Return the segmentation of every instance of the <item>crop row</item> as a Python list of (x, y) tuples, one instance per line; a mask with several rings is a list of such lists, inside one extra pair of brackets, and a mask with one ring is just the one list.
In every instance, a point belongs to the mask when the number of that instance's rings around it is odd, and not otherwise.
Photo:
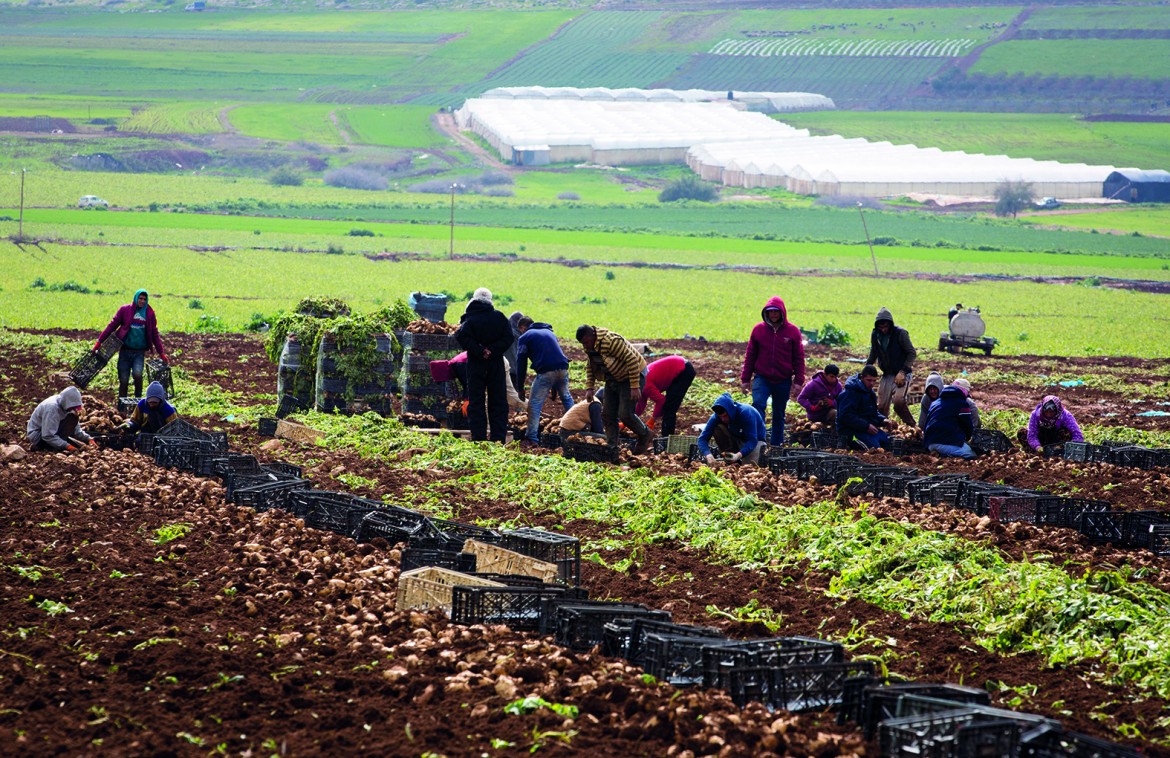
[(970, 39), (915, 40), (836, 39), (808, 38), (786, 38), (780, 39), (721, 40), (707, 52), (712, 55), (768, 57), (773, 56), (854, 56), (877, 57), (957, 57), (963, 55), (975, 45), (975, 41)]

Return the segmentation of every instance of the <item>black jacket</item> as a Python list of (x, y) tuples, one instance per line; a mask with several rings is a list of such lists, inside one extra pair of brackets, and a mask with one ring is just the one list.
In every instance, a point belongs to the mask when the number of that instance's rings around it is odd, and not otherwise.
[(469, 361), (483, 361), (483, 348), (490, 349), (492, 356), (491, 360), (502, 360), (506, 351), (512, 344), (514, 340), (512, 329), (507, 317), (488, 303), (472, 300), (461, 318), (461, 324), (455, 335), (458, 342), (467, 352)]
[[(871, 334), (871, 348), (866, 364), (876, 364), (884, 374), (895, 374), (899, 372), (911, 373), (917, 354), (907, 330), (894, 324), (892, 316), (887, 308), (881, 308), (875, 319), (875, 327)], [(876, 322), (881, 320), (890, 320), (891, 328), (886, 343), (883, 347), (881, 333), (876, 327)]]
[(855, 435), (866, 433), (869, 425), (880, 426), (887, 419), (878, 410), (875, 392), (865, 386), (859, 375), (849, 377), (837, 398), (837, 422), (839, 437), (846, 442), (851, 441)]

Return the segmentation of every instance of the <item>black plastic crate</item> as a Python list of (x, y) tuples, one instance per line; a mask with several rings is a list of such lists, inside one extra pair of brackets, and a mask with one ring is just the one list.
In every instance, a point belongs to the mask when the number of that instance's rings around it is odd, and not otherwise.
[(1053, 726), (1045, 728), (1030, 730), (1022, 734), (1018, 753), (1019, 758), (1141, 758), (1142, 753), (1132, 748)]
[(176, 394), (174, 390), (172, 371), (170, 366), (165, 362), (158, 358), (154, 358), (144, 361), (144, 373), (148, 384), (157, 381), (162, 385), (166, 393), (168, 400), (175, 398)]
[(1148, 549), (1157, 555), (1162, 556), (1170, 556), (1170, 525), (1153, 525), (1149, 532), (1149, 536)]
[(742, 707), (753, 701), (761, 702), (771, 710), (801, 711), (833, 707), (841, 704), (846, 680), (860, 676), (874, 676), (874, 665), (869, 662), (848, 662), (774, 667), (740, 667), (731, 672), (728, 691), (733, 701)]
[(412, 545), (460, 550), (468, 539), (473, 539), (484, 543), (501, 545), (503, 540), (502, 534), (495, 530), (475, 525), (465, 524), (457, 521), (428, 517), (428, 520), (433, 528), (422, 531), (412, 539)]
[(207, 460), (204, 454), (213, 455), (220, 453), (212, 441), (159, 437), (155, 439), (154, 454), (155, 463), (161, 466), (195, 472), (198, 467), (200, 460)]
[(922, 440), (918, 439), (892, 437), (889, 450), (893, 455), (900, 456), (905, 456), (919, 454), (924, 454), (928, 452), (926, 447)]
[(401, 571), (407, 571), (424, 567), (437, 567), (449, 569), (464, 573), (474, 573), (476, 566), (476, 554), (442, 550), (419, 548), (408, 545), (401, 553)]
[(131, 416), (141, 399), (133, 397), (118, 397), (116, 403), (116, 407), (118, 414), (124, 417)]
[(950, 481), (937, 482), (928, 489), (926, 502), (932, 505), (937, 505), (956, 506), (962, 480), (954, 480)]
[(290, 505), (294, 513), (303, 518), (307, 527), (330, 531), (343, 536), (356, 537), (367, 516), (376, 510), (379, 504), (356, 496), (306, 489), (297, 491), (290, 496)]
[(1105, 512), (1111, 510), (1111, 506), (1108, 502), (1081, 498), (1054, 496), (1043, 496), (1037, 498), (1036, 512), (1036, 523), (1041, 524), (1078, 529), (1082, 514), (1086, 512)]
[(1088, 538), (1092, 544), (1102, 544), (1111, 543), (1117, 546), (1123, 545), (1126, 533), (1125, 522), (1127, 516), (1126, 512), (1113, 511), (1097, 512), (1087, 511), (1082, 514), (1077, 529)]
[(843, 725), (851, 721), (860, 724), (863, 720), (863, 713), (866, 689), (884, 683), (875, 676), (860, 675), (846, 678), (843, 684), (841, 704), (838, 708), (837, 724)]
[(540, 435), (539, 440), (539, 444), (543, 447), (552, 449), (556, 449), (562, 447), (562, 438), (560, 434), (545, 433)]
[(907, 693), (897, 702), (896, 717), (901, 718), (939, 713), (953, 710), (957, 708), (968, 709), (996, 719), (1015, 721), (1027, 725), (1031, 729), (1059, 727), (1060, 723), (1053, 719), (1031, 713), (1001, 709), (983, 705), (972, 704), (959, 706), (952, 700), (933, 697), (916, 693)]
[(1077, 462), (1107, 462), (1110, 446), (1071, 441), (1064, 443), (1062, 456), (1067, 460)]
[[(620, 619), (607, 624), (603, 636), (606, 654), (615, 640), (623, 652), (617, 653), (636, 665), (642, 665), (642, 644), (647, 634), (664, 634), (682, 637), (694, 637), (725, 640), (724, 635), (716, 628), (673, 623), (649, 618), (636, 617), (623, 625)], [(611, 631), (618, 631), (616, 640), (612, 637)]]
[(538, 631), (541, 623), (543, 602), (551, 598), (564, 594), (565, 588), (544, 585), (539, 587), (518, 586), (500, 587), (475, 587), (457, 586), (453, 588), (451, 619), (453, 623), (468, 624), (502, 624), (521, 631)]
[(986, 500), (987, 508), (986, 515), (993, 519), (1003, 522), (1023, 521), (1029, 523), (1036, 523), (1037, 517), (1037, 506), (1038, 496), (1031, 494), (1020, 494), (1016, 495), (989, 495)]
[(260, 474), (259, 464), (255, 456), (249, 454), (231, 453), (222, 453), (211, 461), (211, 475), (219, 477), (225, 477), (230, 474)]
[(570, 602), (558, 603), (546, 611), (545, 626), (541, 632), (555, 634), (557, 643), (581, 652), (587, 651), (604, 642), (605, 625), (619, 619), (631, 620), (637, 616), (670, 623), (671, 615), (669, 611), (654, 609), (638, 604), (604, 601), (591, 601), (587, 603)]
[(580, 584), (580, 542), (577, 537), (531, 528), (521, 528), (502, 532), (500, 546), (509, 550), (557, 565), (560, 581), (575, 587)]
[(230, 500), (234, 499), (235, 492), (241, 489), (286, 480), (300, 478), (279, 475), (261, 470), (256, 472), (243, 471), (239, 472), (229, 471), (223, 475), (223, 481), (226, 492), (226, 497)]
[(404, 347), (416, 352), (447, 351), (453, 351), (457, 352), (461, 349), (453, 334), (433, 334), (410, 332), (404, 332), (402, 339), (402, 343)]
[(260, 470), (264, 472), (271, 473), (279, 476), (301, 478), (303, 472), (302, 467), (297, 465), (279, 461), (275, 461), (260, 464)]
[(275, 414), (277, 419), (282, 419), (296, 412), (304, 411), (307, 407), (303, 402), (294, 396), (286, 394), (280, 397)]
[(423, 535), (434, 536), (437, 532), (425, 516), (401, 508), (387, 507), (372, 511), (363, 518), (354, 536), (358, 542), (368, 542), (378, 538), (384, 539), (391, 545), (401, 542), (410, 542), (414, 537)]
[(118, 450), (122, 450), (134, 448), (136, 441), (136, 435), (132, 432), (115, 430), (114, 432), (103, 434), (96, 434), (91, 436), (99, 446), (105, 449)]
[(910, 482), (921, 478), (916, 469), (904, 469), (897, 472), (877, 472), (873, 478), (873, 495), (880, 497), (890, 497), (903, 498), (907, 497), (907, 486)]
[(836, 431), (830, 430), (815, 430), (810, 433), (808, 445), (817, 450), (829, 450), (840, 449), (839, 439), (839, 435)]
[(86, 390), (90, 383), (105, 366), (109, 361), (109, 357), (93, 352), (86, 352), (72, 367), (69, 372), (70, 383), (82, 390)]
[(903, 696), (914, 695), (929, 697), (954, 702), (956, 707), (963, 705), (990, 705), (990, 694), (983, 689), (951, 684), (917, 683), (901, 683), (888, 685), (867, 687), (864, 693), (862, 711), (858, 724), (864, 728), (866, 739), (872, 739), (880, 722), (897, 717), (899, 704)]
[(181, 419), (176, 419), (161, 428), (155, 435), (160, 438), (172, 438), (198, 440), (211, 442), (217, 445), (221, 451), (227, 451), (227, 440), (226, 433), (220, 432), (206, 432)]
[(725, 644), (729, 641), (724, 637), (714, 637), (682, 635), (663, 633), (648, 633), (642, 636), (639, 654), (641, 664), (645, 671), (660, 681), (667, 682), (675, 686), (701, 685), (704, 679), (703, 664), (703, 657), (705, 649)]
[(1148, 469), (1170, 466), (1170, 450), (1149, 448), (1136, 446), (1113, 448), (1109, 453), (1108, 461), (1116, 465)]
[[(880, 754), (887, 758), (934, 756), (945, 758), (964, 756), (1016, 756), (1020, 737), (1020, 726), (1017, 722), (1000, 719), (976, 709), (962, 707), (940, 712), (887, 720), (880, 725)], [(989, 746), (992, 752), (984, 752)]]
[(1150, 533), (1152, 527), (1170, 525), (1170, 513), (1161, 511), (1145, 510), (1141, 511), (1127, 511), (1123, 524), (1124, 531), (1123, 540), (1125, 544), (1137, 547), (1147, 547), (1150, 543)]
[(311, 481), (297, 479), (285, 479), (277, 481), (267, 481), (246, 487), (240, 487), (232, 493), (231, 500), (239, 506), (253, 508), (258, 512), (262, 512), (272, 509), (289, 510), (289, 498), (294, 491), (305, 489), (311, 486)]
[(257, 431), (260, 436), (270, 437), (275, 436), (277, 427), (279, 422), (278, 418), (259, 418), (257, 426)]
[(994, 429), (979, 428), (974, 431), (969, 443), (972, 449), (980, 455), (992, 452), (1008, 453), (1015, 448), (1010, 438), (1002, 432)]
[(564, 457), (579, 461), (590, 462), (596, 462), (617, 463), (620, 459), (620, 445), (594, 444), (565, 439), (562, 444), (562, 453)]
[[(856, 495), (867, 493), (876, 493), (878, 477), (891, 475), (908, 477), (906, 479), (918, 477), (917, 470), (900, 467), (868, 465), (854, 469), (843, 467), (837, 470), (836, 484), (840, 486), (847, 486), (847, 494)], [(854, 478), (861, 480), (850, 483), (850, 482)]]
[(754, 670), (770, 667), (824, 663), (843, 663), (845, 659), (844, 647), (839, 643), (813, 638), (796, 636), (732, 642), (717, 648), (711, 648), (703, 652), (703, 682), (705, 686), (729, 690), (731, 671), (738, 668), (750, 668)]
[(965, 474), (945, 474), (941, 475), (935, 475), (918, 478), (906, 483), (906, 494), (913, 504), (928, 504), (932, 502), (931, 491), (937, 486), (944, 484), (950, 484), (952, 488), (952, 503), (954, 494), (957, 490), (957, 482), (970, 478)]
[(652, 451), (656, 454), (662, 454), (666, 452), (669, 444), (669, 437), (655, 437), (652, 442)]

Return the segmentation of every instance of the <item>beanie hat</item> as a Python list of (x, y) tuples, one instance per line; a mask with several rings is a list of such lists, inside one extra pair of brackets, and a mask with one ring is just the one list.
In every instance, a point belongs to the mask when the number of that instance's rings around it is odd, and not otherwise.
[(167, 400), (166, 390), (160, 382), (154, 381), (149, 384), (147, 388), (145, 397), (148, 399), (152, 398), (156, 398), (164, 402)]
[(492, 304), (492, 294), (489, 289), (480, 287), (473, 292), (472, 302), (476, 301), (483, 302), (487, 304)]
[(962, 390), (964, 394), (969, 396), (970, 392), (971, 386), (968, 380), (964, 378), (957, 378), (952, 382), (952, 386), (957, 387)]

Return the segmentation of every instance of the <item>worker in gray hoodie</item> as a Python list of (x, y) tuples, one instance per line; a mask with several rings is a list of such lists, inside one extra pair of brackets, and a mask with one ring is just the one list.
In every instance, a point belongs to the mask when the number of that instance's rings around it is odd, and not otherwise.
[(907, 425), (915, 426), (916, 422), (908, 407), (906, 396), (911, 385), (913, 365), (917, 354), (906, 329), (895, 325), (891, 312), (883, 306), (877, 313), (871, 335), (871, 348), (865, 364), (875, 365), (882, 371), (877, 391), (878, 411), (887, 416), (892, 401), (896, 415)]
[(938, 399), (945, 385), (945, 381), (941, 375), (932, 371), (926, 379), (924, 393), (920, 404), (920, 408), (917, 427), (925, 431), (926, 419), (930, 407), (933, 402)]
[(95, 441), (85, 432), (80, 423), (80, 414), (83, 408), (81, 392), (75, 387), (70, 386), (58, 394), (51, 396), (38, 404), (28, 422), (26, 430), (26, 437), (32, 450), (46, 450), (56, 452), (72, 452), (78, 449), (79, 444), (97, 445)]

